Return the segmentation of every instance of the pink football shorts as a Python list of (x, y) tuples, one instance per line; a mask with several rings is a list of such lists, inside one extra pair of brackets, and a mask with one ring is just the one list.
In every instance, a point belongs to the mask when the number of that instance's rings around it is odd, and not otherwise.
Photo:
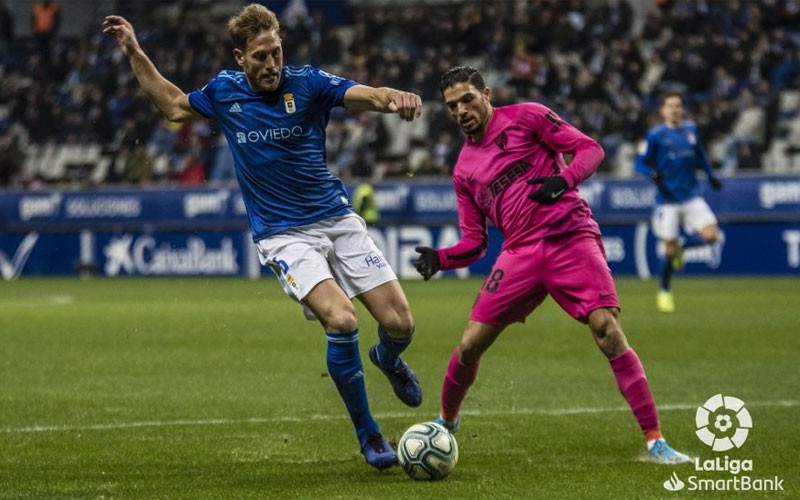
[(585, 323), (590, 312), (599, 308), (619, 308), (619, 302), (614, 282), (606, 260), (601, 236), (583, 232), (540, 240), (529, 246), (503, 250), (499, 256), (481, 289), (471, 311), (470, 320), (496, 326), (524, 321), (542, 302), (550, 294), (563, 310), (576, 319)]

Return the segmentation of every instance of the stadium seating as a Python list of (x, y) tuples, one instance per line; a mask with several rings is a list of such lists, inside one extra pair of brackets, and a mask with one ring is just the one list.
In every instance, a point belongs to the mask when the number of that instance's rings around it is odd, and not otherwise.
[[(410, 126), (385, 117), (380, 124), (361, 122), (355, 114), (346, 115), (341, 140), (349, 149), (329, 152), (330, 162), (341, 175), (372, 169), (389, 176), (447, 175), (459, 134), (439, 104), (438, 78), (442, 71), (456, 64), (471, 64), (482, 69), (497, 105), (526, 100), (541, 101), (603, 143), (608, 155), (598, 174), (619, 177), (632, 176), (636, 145), (656, 117), (658, 95), (664, 89), (682, 89), (714, 164), (721, 165), (731, 152), (730, 127), (735, 123), (743, 90), (754, 92), (771, 126), (761, 150), (761, 164), (753, 167), (767, 173), (797, 172), (800, 161), (800, 110), (800, 14), (767, 0), (742, 3), (676, 0), (654, 4), (646, 1), (551, 2), (545, 0), (485, 2), (415, 0), (408, 2), (359, 0), (347, 2), (347, 23), (339, 26), (311, 12), (282, 23), (286, 64), (310, 63), (369, 84), (393, 86), (421, 93), (426, 106), (424, 119)], [(0, 65), (0, 132), (23, 129), (19, 141), (27, 146), (24, 167), (11, 186), (24, 187), (34, 176), (49, 183), (170, 182), (172, 165), (182, 165), (188, 142), (201, 142), (207, 180), (214, 176), (217, 140), (202, 130), (189, 129), (174, 135), (172, 146), (155, 154), (149, 145), (159, 119), (156, 111), (137, 88), (112, 39), (90, 30), (57, 38), (48, 68), (23, 36), (10, 45)], [(237, 0), (153, 1), (120, 0), (116, 6), (137, 25), (142, 45), (165, 76), (187, 92), (203, 86), (217, 69), (233, 67), (223, 21), (242, 4)], [(121, 176), (112, 158), (136, 145), (146, 145), (150, 154), (140, 155), (154, 175)], [(529, 56), (536, 69), (527, 83), (514, 80), (511, 61), (515, 49)], [(726, 102), (730, 114), (719, 114)]]

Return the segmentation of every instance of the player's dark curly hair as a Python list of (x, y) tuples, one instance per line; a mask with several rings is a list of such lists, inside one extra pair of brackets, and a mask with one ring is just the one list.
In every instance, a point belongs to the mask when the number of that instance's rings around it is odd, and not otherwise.
[(477, 90), (482, 91), (485, 89), (486, 85), (482, 76), (478, 70), (471, 66), (456, 66), (444, 73), (441, 78), (440, 83), (440, 90), (442, 93), (448, 88), (458, 83), (467, 82), (474, 86)]

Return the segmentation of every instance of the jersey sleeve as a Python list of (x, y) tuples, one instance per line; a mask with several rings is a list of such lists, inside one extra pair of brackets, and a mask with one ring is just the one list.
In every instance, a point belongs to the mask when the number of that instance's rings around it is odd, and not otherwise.
[(206, 118), (214, 118), (215, 114), (214, 109), (214, 101), (217, 85), (217, 78), (215, 77), (205, 86), (201, 89), (191, 92), (188, 96), (189, 102), (193, 109)]
[(330, 109), (334, 107), (343, 107), (344, 95), (350, 87), (357, 85), (356, 81), (328, 73), (318, 68), (310, 67), (309, 82), (320, 98), (322, 104), (325, 109)]
[(535, 137), (557, 153), (565, 153), (573, 155), (572, 161), (560, 174), (567, 182), (570, 188), (574, 188), (578, 184), (592, 175), (597, 169), (604, 158), (605, 154), (600, 144), (567, 122), (563, 120), (552, 110), (543, 105), (531, 102), (526, 108), (524, 118), (532, 129)]
[(635, 170), (642, 175), (652, 179), (653, 172), (657, 171), (656, 160), (657, 144), (653, 132), (647, 134), (640, 147), (636, 157), (635, 166)]
[(437, 250), (442, 270), (462, 268), (467, 266), (483, 257), (486, 253), (488, 245), (488, 233), (485, 218), (473, 199), (464, 181), (454, 178), (454, 184), (457, 200), (459, 224), (462, 237), (456, 245), (448, 248)]

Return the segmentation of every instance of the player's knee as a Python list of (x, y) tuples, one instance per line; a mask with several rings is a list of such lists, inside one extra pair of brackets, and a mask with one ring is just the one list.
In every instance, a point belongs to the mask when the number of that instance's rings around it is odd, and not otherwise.
[(462, 363), (468, 365), (476, 363), (479, 361), (484, 351), (483, 347), (476, 344), (477, 343), (462, 340), (459, 346), (459, 358)]
[(609, 315), (590, 325), (593, 335), (599, 340), (608, 339), (612, 339), (624, 336), (619, 322)]
[(415, 328), (414, 321), (410, 311), (402, 311), (392, 315), (388, 321), (382, 321), (381, 324), (390, 337), (398, 339), (407, 339), (413, 335)]
[(677, 253), (679, 248), (679, 244), (677, 240), (675, 241), (667, 241), (664, 246), (664, 252), (667, 257), (672, 257)]
[(408, 339), (414, 332), (415, 326), (413, 317), (410, 308), (407, 304), (401, 304), (393, 303), (388, 304), (375, 315), (375, 318), (387, 333), (391, 337), (400, 340)]
[(358, 327), (356, 313), (355, 309), (350, 304), (350, 307), (332, 307), (323, 311), (316, 313), (327, 332), (336, 333), (346, 333), (351, 332)]
[(601, 350), (608, 356), (613, 356), (624, 352), (628, 347), (627, 340), (619, 322), (619, 312), (614, 308), (603, 308), (592, 312), (589, 319), (589, 326), (596, 341)]

